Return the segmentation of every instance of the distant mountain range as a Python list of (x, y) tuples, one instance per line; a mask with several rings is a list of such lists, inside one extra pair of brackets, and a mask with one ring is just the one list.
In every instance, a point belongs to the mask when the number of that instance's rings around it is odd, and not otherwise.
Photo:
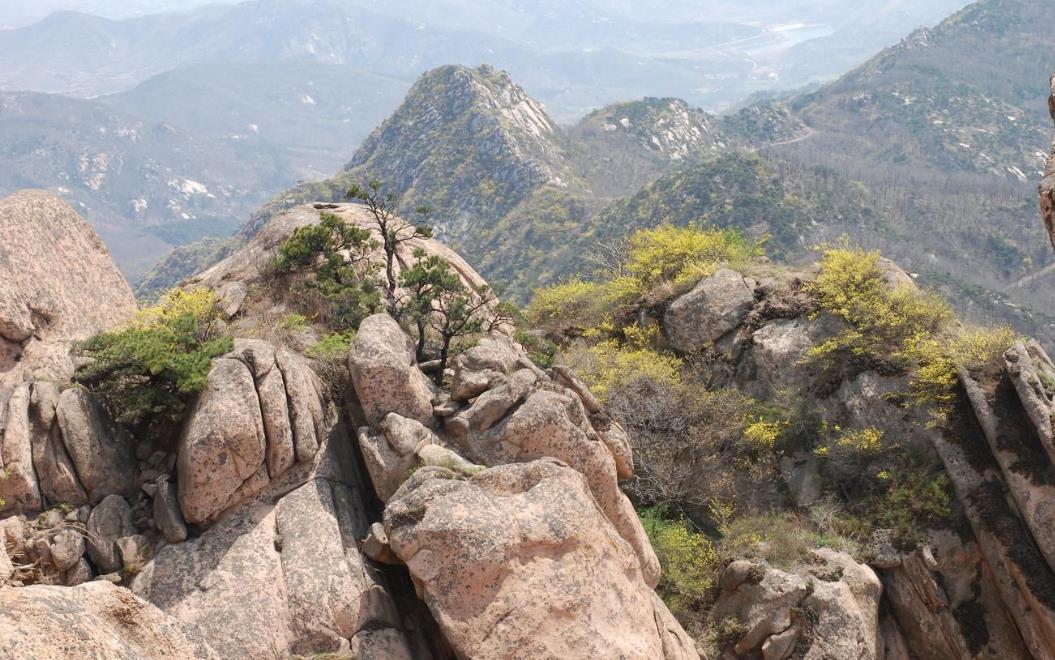
[[(770, 254), (791, 261), (810, 259), (813, 246), (847, 236), (854, 242), (880, 249), (914, 271), (920, 282), (942, 292), (971, 320), (1011, 323), (1045, 339), (1055, 339), (1055, 319), (1040, 310), (1055, 308), (1052, 256), (1036, 218), (1034, 182), (1040, 177), (1030, 159), (1049, 145), (1045, 101), (1047, 64), (1055, 71), (1055, 45), (1038, 19), (1036, 4), (1019, 0), (982, 0), (930, 30), (918, 32), (832, 84), (779, 103), (759, 103), (731, 115), (713, 116), (671, 97), (611, 105), (564, 129), (508, 75), (493, 68), (442, 67), (419, 78), (398, 110), (371, 135), (337, 178), (297, 187), (266, 206), (242, 232), (245, 237), (277, 210), (305, 200), (339, 200), (350, 183), (378, 177), (403, 197), (405, 207), (430, 206), (440, 236), (463, 252), (491, 281), (504, 284), (509, 294), (524, 300), (536, 286), (587, 271), (584, 255), (599, 241), (617, 239), (632, 230), (665, 222), (701, 222), (737, 228), (767, 240)], [(174, 264), (199, 262), (183, 253), (147, 278), (147, 289), (165, 284), (182, 273)], [(975, 157), (957, 157), (969, 133)], [(1003, 77), (996, 76), (993, 58), (1005, 63)], [(989, 32), (995, 33), (991, 51), (985, 50)]]
[[(646, 96), (680, 96), (697, 106), (719, 108), (732, 105), (753, 91), (789, 88), (836, 76), (918, 26), (931, 24), (964, 4), (964, 0), (890, 0), (873, 7), (849, 0), (788, 0), (776, 3), (767, 0), (682, 2), (601, 2), (589, 0), (531, 2), (464, 0), (381, 2), (377, 0), (257, 0), (231, 5), (210, 5), (177, 14), (150, 15), (114, 20), (76, 12), (58, 12), (37, 23), (0, 34), (0, 89), (32, 90), (86, 96), (123, 91), (152, 76), (182, 66), (205, 63), (322, 62), (411, 79), (427, 69), (449, 63), (475, 65), (487, 62), (510, 72), (563, 122), (573, 122), (594, 108), (618, 101)], [(89, 11), (100, 6), (85, 0), (79, 6)], [(820, 39), (826, 44), (821, 51), (807, 47)]]

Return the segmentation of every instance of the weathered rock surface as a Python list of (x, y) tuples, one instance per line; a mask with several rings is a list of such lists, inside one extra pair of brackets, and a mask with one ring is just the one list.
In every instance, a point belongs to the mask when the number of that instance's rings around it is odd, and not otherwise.
[(0, 340), (6, 343), (7, 349), (0, 349), (0, 391), (24, 380), (64, 381), (74, 369), (68, 353), (72, 343), (126, 321), (135, 312), (136, 304), (130, 288), (113, 263), (105, 247), (89, 225), (55, 194), (41, 191), (23, 191), (0, 200)]
[(416, 366), (413, 343), (394, 320), (386, 314), (377, 314), (364, 320), (352, 345), (348, 361), (355, 390), (368, 422), (377, 425), (388, 413), (395, 413), (429, 426), (435, 426), (431, 403), (433, 396), (432, 387), (427, 378)]
[(187, 522), (195, 523), (204, 521), (226, 508), (244, 484), (261, 482), (258, 473), (264, 468), (264, 484), (266, 480), (265, 454), (266, 443), (259, 400), (251, 373), (243, 363), (230, 359), (215, 360), (207, 385), (190, 414), (181, 439), (177, 466), (181, 509)]
[[(23, 384), (8, 392), (6, 404), (0, 410), (6, 411), (0, 416), (0, 430), (2, 430), (2, 445), (0, 445), (0, 463), (3, 467), (5, 476), (0, 482), (0, 496), (6, 503), (5, 510), (24, 511), (36, 511), (41, 509), (41, 495), (36, 473), (33, 467), (32, 445), (33, 435), (29, 419), (29, 411), (31, 388), (29, 384)], [(0, 404), (4, 399), (4, 393), (0, 390)]]
[(446, 637), (459, 656), (485, 659), (529, 656), (535, 658), (610, 657), (651, 659), (698, 657), (680, 626), (659, 625), (670, 616), (645, 583), (635, 551), (615, 532), (597, 506), (583, 475), (550, 458), (533, 462), (492, 468), (464, 481), (442, 467), (425, 467), (406, 482), (385, 510), (385, 529), (393, 551), (407, 564), (423, 599), (429, 605)]
[(354, 460), (348, 453), (349, 438), (341, 431), (324, 448), (311, 476), (262, 495), (228, 513), (196, 539), (163, 547), (133, 580), (134, 591), (180, 622), (196, 626), (223, 657), (282, 658), (294, 653), (306, 655), (345, 651), (356, 644), (371, 648), (373, 635), (381, 636), (396, 657), (429, 657), (418, 649), (424, 642), (405, 631), (403, 620), (383, 576), (358, 552), (357, 541), (368, 533), (369, 525), (364, 508), (366, 493), (359, 482)]
[(154, 521), (168, 543), (174, 544), (183, 542), (187, 537), (187, 528), (179, 506), (177, 490), (167, 479), (161, 479), (156, 485), (152, 506), (152, 510)]
[(127, 590), (105, 582), (92, 582), (76, 587), (35, 586), (20, 588), (0, 588), (0, 657), (62, 660), (70, 657), (128, 659), (149, 658), (198, 659), (220, 659), (195, 630), (185, 628), (154, 606), (138, 598)]
[(711, 346), (719, 339), (738, 327), (754, 306), (755, 296), (755, 284), (735, 271), (722, 268), (712, 276), (701, 280), (693, 290), (676, 299), (668, 308), (663, 319), (663, 325), (672, 347), (681, 352), (690, 353), (702, 350)]
[(127, 494), (134, 490), (136, 463), (131, 437), (112, 424), (91, 395), (79, 388), (70, 388), (60, 395), (57, 410), (57, 420), (67, 452), (75, 468), (81, 484), (87, 493), (91, 503), (98, 503), (106, 496), (114, 494)]
[(120, 556), (117, 547), (117, 540), (136, 533), (132, 521), (132, 512), (127, 502), (117, 494), (106, 497), (98, 506), (93, 508), (87, 523), (88, 554), (97, 568), (104, 573), (115, 571), (121, 568)]
[(726, 568), (719, 582), (721, 593), (712, 613), (713, 621), (720, 622), (732, 616), (747, 631), (730, 650), (738, 657), (755, 657), (759, 652), (766, 659), (782, 660), (791, 656), (792, 649), (796, 649), (796, 658), (871, 659), (880, 658), (881, 647), (878, 637), (879, 606), (882, 584), (873, 571), (844, 554), (825, 549), (812, 550), (812, 561), (792, 571), (780, 570), (761, 563), (738, 559)]
[(321, 383), (304, 359), (285, 350), (276, 350), (266, 342), (239, 339), (232, 353), (214, 361), (206, 388), (189, 414), (179, 445), (177, 465), (179, 503), (186, 523), (200, 523), (209, 521), (225, 510), (255, 495), (295, 465), (311, 463), (327, 433), (326, 412)]

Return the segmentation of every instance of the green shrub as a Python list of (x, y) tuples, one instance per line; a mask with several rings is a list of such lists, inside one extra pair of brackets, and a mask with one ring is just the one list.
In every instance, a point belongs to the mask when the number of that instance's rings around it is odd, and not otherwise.
[(314, 361), (316, 371), (329, 388), (333, 398), (338, 399), (348, 380), (348, 357), (351, 344), (357, 334), (352, 331), (327, 334), (306, 351), (307, 356)]
[(606, 285), (607, 298), (612, 301), (632, 302), (662, 284), (683, 287), (711, 275), (722, 265), (737, 265), (762, 254), (761, 244), (748, 242), (739, 232), (729, 229), (703, 228), (693, 225), (680, 227), (664, 224), (655, 228), (638, 231), (628, 237), (628, 255), (622, 273), (611, 278)]
[(615, 390), (624, 390), (638, 380), (647, 380), (665, 385), (673, 385), (680, 382), (682, 364), (678, 358), (660, 353), (649, 348), (628, 346), (613, 339), (600, 342), (583, 350), (572, 353), (569, 362), (595, 395), (603, 401)]
[(78, 352), (90, 361), (75, 373), (75, 380), (99, 396), (113, 417), (119, 422), (137, 425), (182, 419), (188, 402), (205, 387), (213, 358), (233, 350), (233, 341), (220, 332), (220, 315), (215, 294), (207, 289), (190, 291), (174, 290), (166, 293), (157, 305), (142, 310), (128, 328), (95, 336), (79, 345)]
[(1003, 354), (1018, 338), (1018, 334), (1008, 327), (992, 328), (971, 328), (964, 331), (956, 338), (941, 340), (933, 339), (920, 343), (917, 351), (919, 366), (912, 375), (909, 390), (910, 396), (917, 404), (931, 407), (933, 424), (944, 424), (955, 400), (958, 382), (957, 369), (962, 368), (975, 375), (991, 377), (1003, 368)]
[(515, 337), (516, 341), (520, 343), (528, 353), (530, 359), (539, 367), (545, 369), (551, 368), (556, 362), (556, 357), (559, 351), (559, 346), (554, 342), (543, 337), (535, 336), (537, 335), (517, 330)]
[(887, 489), (872, 505), (874, 519), (879, 527), (892, 529), (894, 541), (904, 548), (910, 549), (925, 541), (924, 530), (931, 526), (945, 522), (951, 514), (952, 493), (950, 479), (944, 471), (937, 471), (915, 464), (907, 464), (879, 474), (879, 478), (888, 483)]
[(302, 314), (294, 312), (286, 315), (279, 321), (279, 327), (283, 329), (297, 331), (302, 331), (307, 329), (309, 325), (308, 319)]
[(700, 620), (713, 599), (712, 589), (716, 583), (721, 564), (714, 545), (706, 536), (691, 529), (684, 519), (674, 518), (665, 510), (658, 508), (647, 508), (638, 512), (643, 526), (659, 559), (662, 570), (662, 576), (656, 590), (673, 614), (681, 620)]
[(920, 363), (926, 343), (948, 326), (952, 318), (951, 310), (938, 296), (904, 285), (893, 287), (887, 282), (880, 265), (880, 253), (843, 247), (825, 249), (818, 278), (808, 289), (818, 300), (820, 308), (845, 320), (850, 327), (839, 335), (809, 350), (808, 359), (833, 363), (849, 360), (859, 363), (871, 364), (883, 362), (904, 370)]
[(718, 531), (734, 516), (766, 509), (772, 502), (781, 500), (777, 445), (783, 443), (784, 423), (756, 400), (733, 389), (708, 390), (694, 382), (663, 383), (640, 377), (625, 388), (613, 388), (606, 398), (609, 414), (626, 429), (631, 440), (636, 466), (635, 479), (626, 486), (636, 501), (644, 505), (665, 505), (690, 515), (696, 523)]
[(281, 273), (306, 273), (305, 285), (326, 300), (325, 319), (329, 325), (339, 328), (356, 328), (365, 317), (379, 310), (381, 302), (381, 289), (374, 276), (378, 267), (371, 262), (371, 254), (378, 249), (379, 243), (373, 239), (370, 231), (349, 224), (335, 214), (323, 212), (319, 223), (298, 228), (279, 249), (275, 265)]
[(315, 359), (328, 361), (340, 359), (347, 359), (351, 344), (354, 340), (356, 335), (355, 331), (346, 331), (348, 332), (332, 333), (327, 335), (310, 347), (307, 351), (307, 356)]
[(575, 279), (570, 281), (536, 290), (534, 296), (525, 313), (527, 320), (535, 327), (562, 335), (568, 327), (583, 330), (593, 327), (601, 323), (604, 315), (604, 289), (602, 284)]

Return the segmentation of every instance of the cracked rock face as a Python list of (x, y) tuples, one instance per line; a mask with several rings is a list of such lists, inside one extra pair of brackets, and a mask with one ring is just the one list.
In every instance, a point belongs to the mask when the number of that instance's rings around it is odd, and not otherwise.
[(136, 577), (131, 587), (136, 593), (182, 623), (196, 627), (222, 657), (285, 658), (291, 654), (346, 653), (352, 648), (390, 653), (360, 656), (366, 658), (429, 657), (418, 639), (404, 629), (404, 618), (390, 592), (387, 580), (358, 550), (357, 541), (367, 536), (369, 527), (363, 503), (367, 495), (359, 482), (353, 459), (348, 456), (350, 438), (336, 431), (332, 443), (324, 443), (316, 469), (286, 485), (272, 484), (273, 491), (228, 513), (198, 537), (182, 543), (164, 546)]
[(214, 361), (207, 385), (188, 417), (179, 445), (177, 465), (179, 504), (187, 523), (201, 523), (214, 519), (218, 514), (258, 493), (296, 464), (311, 464), (327, 431), (321, 383), (303, 359), (259, 341), (239, 340), (231, 354)]
[(670, 306), (664, 317), (664, 327), (673, 348), (684, 353), (691, 353), (707, 348), (740, 325), (754, 306), (756, 285), (753, 281), (732, 270), (722, 268), (712, 276), (701, 280), (693, 290), (676, 299)]
[(385, 511), (385, 530), (393, 550), (407, 565), (423, 598), (432, 611), (450, 643), (461, 657), (486, 658), (532, 657), (537, 658), (610, 657), (650, 659), (698, 657), (681, 627), (662, 625), (670, 616), (644, 581), (636, 554), (629, 544), (617, 534), (595, 502), (584, 476), (552, 458), (531, 462), (494, 467), (464, 481), (442, 467), (424, 467), (405, 483)]

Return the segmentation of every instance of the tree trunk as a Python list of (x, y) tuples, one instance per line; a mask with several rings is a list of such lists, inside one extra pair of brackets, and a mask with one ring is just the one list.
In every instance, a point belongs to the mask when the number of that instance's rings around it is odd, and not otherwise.
[(434, 378), (437, 386), (442, 387), (443, 385), (444, 377), (449, 355), (449, 349), (452, 338), (450, 337), (444, 336), (440, 354), (440, 367)]

